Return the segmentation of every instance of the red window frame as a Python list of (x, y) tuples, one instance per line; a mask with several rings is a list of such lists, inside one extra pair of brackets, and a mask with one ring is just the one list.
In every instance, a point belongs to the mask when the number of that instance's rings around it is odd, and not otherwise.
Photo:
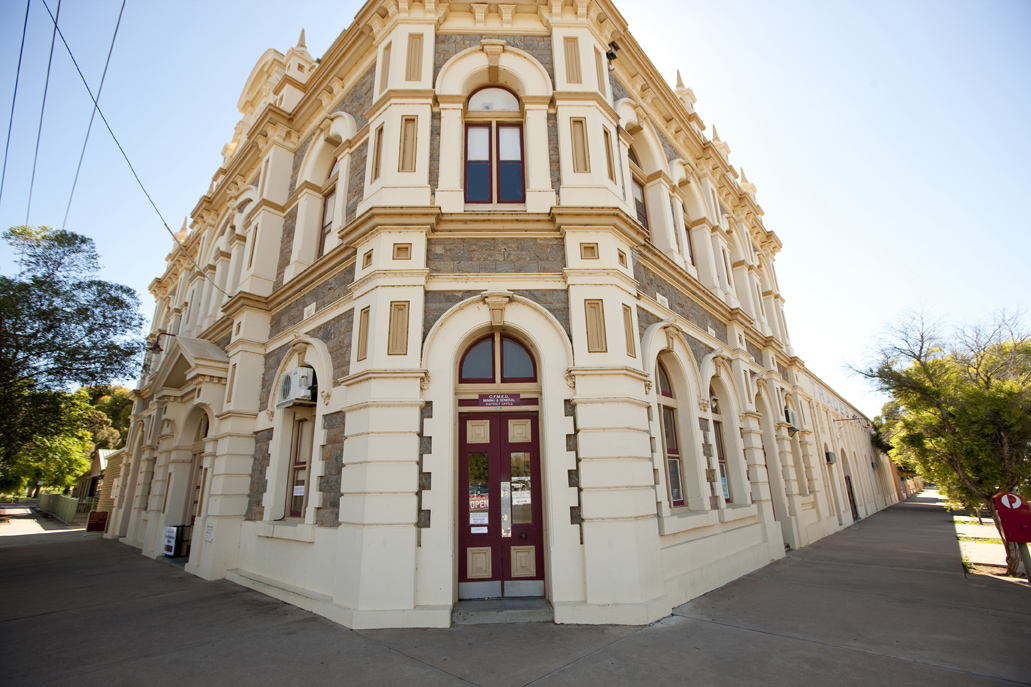
[(310, 421), (304, 418), (295, 421), (294, 426), (294, 436), (291, 457), (289, 486), (287, 496), (287, 513), (289, 517), (303, 517), (309, 486), (307, 477), (304, 481), (305, 494), (301, 496), (301, 509), (294, 509), (294, 489), (298, 475), (308, 471), (308, 456), (302, 456), (304, 424)]
[[(459, 383), (468, 384), (487, 384), (500, 383), (505, 384), (536, 383), (538, 378), (538, 371), (535, 357), (530, 349), (522, 342), (516, 338), (506, 334), (500, 335), (501, 349), (497, 360), (495, 354), (496, 339), (493, 332), (482, 337), (469, 345), (459, 361)], [(504, 374), (505, 339), (510, 341), (521, 348), (529, 358), (532, 366), (533, 373), (531, 377), (509, 377)], [(490, 341), (491, 378), (477, 378), (465, 377), (463, 373), (464, 365), (467, 357), (477, 346), (486, 341)], [(497, 368), (500, 361), (500, 370)]]

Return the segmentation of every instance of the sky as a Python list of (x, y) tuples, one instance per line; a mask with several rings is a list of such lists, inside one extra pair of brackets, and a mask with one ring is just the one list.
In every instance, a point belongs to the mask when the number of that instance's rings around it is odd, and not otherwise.
[[(1000, 311), (1023, 311), (1029, 304), (1026, 263), (1031, 251), (1031, 220), (1025, 206), (1031, 186), (1031, 126), (1031, 3), (1021, 0), (841, 0), (683, 0), (616, 3), (635, 38), (672, 86), (678, 70), (697, 98), (696, 109), (711, 138), (714, 126), (731, 148), (730, 162), (756, 185), (765, 225), (785, 244), (775, 263), (793, 348), (809, 369), (868, 416), (875, 416), (885, 400), (848, 369), (866, 364), (884, 331), (912, 311), (955, 324), (983, 321)], [(208, 186), (240, 115), (235, 106), (250, 71), (267, 48), (286, 52), (305, 28), (308, 51), (318, 59), (351, 23), (361, 4), (337, 0), (289, 4), (264, 0), (162, 3), (126, 0), (99, 105), (165, 223), (176, 232)], [(59, 37), (54, 47), (39, 145), (36, 153), (53, 26), (42, 0), (31, 0), (13, 121), (10, 114), (27, 3), (23, 0), (0, 0), (0, 123), (12, 129), (0, 206), (0, 228), (24, 224), (62, 226), (96, 240), (104, 278), (136, 288), (148, 317), (154, 308), (147, 286), (162, 272), (173, 242), (98, 115), (94, 123), (73, 197), (72, 187), (93, 105)], [(64, 0), (58, 22), (94, 94), (100, 82), (122, 3), (118, 0)], [(0, 273), (15, 273), (11, 247), (1, 244)], [(45, 0), (56, 14), (58, 0)]]

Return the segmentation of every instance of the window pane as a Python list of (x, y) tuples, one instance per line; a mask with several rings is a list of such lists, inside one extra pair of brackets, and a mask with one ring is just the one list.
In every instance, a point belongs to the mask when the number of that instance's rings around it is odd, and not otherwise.
[(515, 95), (505, 89), (497, 88), (486, 88), (477, 92), (469, 98), (468, 107), (468, 111), (492, 111), (503, 110), (512, 111), (519, 110), (519, 102)]
[(487, 338), (477, 344), (467, 352), (462, 364), (461, 375), (462, 380), (488, 380), (493, 381), (493, 338)]
[(521, 161), (522, 159), (520, 128), (519, 126), (498, 126), (498, 135), (499, 161)]
[(486, 126), (468, 127), (467, 144), (467, 160), (474, 161), (488, 161), (490, 158), (490, 128)]
[(680, 461), (677, 459), (668, 459), (667, 463), (668, 465), (671, 498), (675, 505), (679, 505), (683, 503), (684, 499), (681, 486), (680, 467)]
[(633, 193), (637, 218), (643, 225), (647, 226), (647, 216), (644, 195), (644, 189), (635, 179), (632, 184)]
[(469, 517), (471, 526), (487, 526), (489, 522), (489, 474), (488, 455), (484, 453), (471, 453), (468, 458), (469, 476), (468, 494), (469, 502)]
[(335, 206), (335, 189), (327, 195), (324, 202), (323, 227), (331, 223), (333, 217)]
[(666, 406), (662, 406), (662, 422), (666, 445), (666, 451), (674, 453), (678, 453), (678, 447), (676, 431), (675, 413), (673, 409)]
[(661, 394), (672, 397), (673, 396), (669, 379), (667, 374), (663, 366), (660, 363), (657, 367), (659, 390)]
[(466, 186), (465, 193), (466, 201), (471, 202), (491, 202), (490, 179), (490, 164), (487, 162), (470, 162), (466, 164)]
[(504, 162), (499, 164), (498, 174), (499, 174), (498, 202), (522, 202), (524, 199), (523, 186), (523, 166), (521, 162)]
[(512, 524), (532, 524), (532, 503), (531, 488), (532, 484), (530, 466), (530, 452), (516, 452), (511, 454), (511, 482), (512, 504)]
[(533, 360), (527, 350), (519, 343), (506, 337), (503, 341), (502, 360), (502, 373), (503, 381), (514, 378), (534, 378)]

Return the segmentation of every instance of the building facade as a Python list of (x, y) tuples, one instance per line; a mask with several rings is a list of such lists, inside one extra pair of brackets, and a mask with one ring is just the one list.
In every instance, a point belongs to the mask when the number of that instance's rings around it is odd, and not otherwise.
[(207, 579), (229, 578), (352, 627), (447, 626), (459, 598), (545, 596), (559, 623), (648, 623), (675, 607), (898, 500), (889, 459), (874, 450), (861, 415), (807, 370), (791, 346), (774, 265), (781, 243), (763, 224), (753, 185), (728, 162), (729, 147), (698, 118), (691, 90), (663, 82), (609, 0), (516, 1), (502, 5), (370, 0), (319, 61), (303, 45), (262, 55), (239, 97), (240, 120), (217, 171), (151, 288), (156, 300), (151, 352), (135, 394), (135, 410), (107, 535), (160, 556), (167, 526), (190, 527), (188, 571)]

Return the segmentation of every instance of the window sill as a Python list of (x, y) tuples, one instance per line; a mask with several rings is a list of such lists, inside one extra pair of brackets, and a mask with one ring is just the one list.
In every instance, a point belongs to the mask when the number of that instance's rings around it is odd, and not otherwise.
[(719, 510), (719, 521), (724, 523), (731, 522), (757, 516), (758, 514), (757, 506), (754, 504), (729, 504), (724, 508)]
[(719, 511), (694, 511), (679, 507), (672, 511), (670, 515), (659, 518), (659, 535), (669, 535), (715, 525), (719, 522)]
[(302, 522), (285, 520), (286, 521), (264, 521), (259, 523), (258, 536), (263, 537), (309, 543), (313, 543), (315, 536), (315, 525)]
[(526, 212), (526, 203), (464, 203), (464, 212), (489, 213), (522, 212)]

